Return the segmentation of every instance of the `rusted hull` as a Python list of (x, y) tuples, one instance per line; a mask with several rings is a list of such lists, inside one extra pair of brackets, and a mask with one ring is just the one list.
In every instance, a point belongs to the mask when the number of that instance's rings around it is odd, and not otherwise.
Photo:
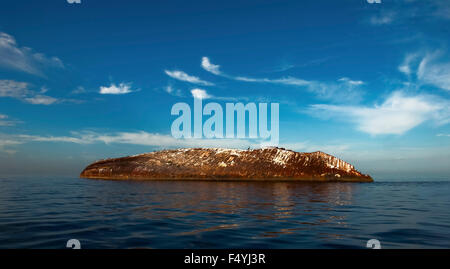
[(374, 180), (368, 175), (362, 174), (351, 165), (335, 157), (321, 152), (307, 153), (300, 153), (288, 150), (276, 148), (269, 149), (247, 150), (213, 149), (185, 149), (161, 151), (128, 157), (98, 161), (88, 166), (81, 174), (81, 178), (121, 180), (201, 180), (224, 181), (318, 181), (351, 182), (370, 182)]

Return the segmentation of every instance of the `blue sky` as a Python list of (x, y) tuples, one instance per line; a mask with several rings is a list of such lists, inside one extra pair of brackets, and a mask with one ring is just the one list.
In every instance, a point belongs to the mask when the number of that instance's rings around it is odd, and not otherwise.
[(171, 137), (170, 128), (175, 117), (170, 114), (171, 106), (178, 102), (193, 103), (192, 89), (202, 89), (212, 102), (280, 102), (280, 145), (298, 151), (325, 151), (352, 163), (360, 170), (379, 178), (401, 179), (422, 178), (447, 178), (450, 174), (450, 99), (450, 3), (446, 1), (383, 0), (381, 4), (370, 4), (363, 0), (329, 1), (106, 1), (82, 0), (82, 4), (68, 4), (65, 0), (39, 1), (2, 1), (0, 11), (0, 174), (77, 175), (84, 166), (97, 159), (134, 154), (165, 148), (197, 146), (220, 147), (257, 147), (252, 140), (223, 140), (177, 141)]

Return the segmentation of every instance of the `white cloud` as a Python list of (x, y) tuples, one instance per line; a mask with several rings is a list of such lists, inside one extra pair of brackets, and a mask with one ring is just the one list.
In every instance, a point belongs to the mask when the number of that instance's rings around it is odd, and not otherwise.
[(417, 73), (417, 78), (425, 83), (434, 85), (438, 87), (446, 90), (450, 90), (450, 62), (437, 62), (436, 58), (442, 54), (439, 52), (434, 52), (436, 53), (426, 55), (421, 61), (418, 68)]
[(19, 47), (15, 40), (12, 36), (2, 32), (0, 32), (0, 66), (25, 72), (36, 75), (42, 76), (43, 74), (40, 67), (49, 66), (60, 68), (64, 68), (64, 65), (60, 59), (56, 57), (48, 57), (41, 53), (35, 53), (32, 49), (25, 47)]
[(210, 61), (208, 57), (203, 57), (202, 60), (201, 66), (207, 71), (212, 73), (216, 75), (220, 75), (221, 74), (220, 67), (219, 65), (212, 64)]
[(426, 96), (422, 95), (412, 96), (407, 96), (401, 92), (395, 92), (381, 104), (373, 107), (349, 106), (341, 106), (320, 104), (311, 106), (312, 111), (315, 115), (319, 115), (329, 117), (336, 117), (342, 120), (353, 121), (356, 125), (358, 130), (372, 135), (389, 134), (402, 134), (423, 123), (428, 121), (432, 121), (436, 124), (447, 124), (450, 120), (449, 102), (433, 96)]
[(27, 83), (23, 82), (19, 82), (11, 80), (0, 80), (0, 97), (10, 97), (20, 99), (25, 97), (29, 94), (28, 85)]
[(59, 99), (45, 95), (39, 93), (46, 91), (35, 92), (29, 89), (29, 84), (24, 82), (19, 82), (11, 80), (0, 80), (0, 97), (8, 97), (18, 99), (24, 102), (32, 104), (41, 105), (48, 105), (56, 103), (60, 101)]
[(191, 90), (192, 97), (195, 99), (212, 99), (226, 101), (234, 101), (246, 99), (246, 97), (239, 97), (241, 98), (233, 97), (224, 97), (216, 96), (209, 94), (206, 90), (197, 88)]
[(133, 92), (131, 89), (131, 85), (128, 83), (121, 83), (118, 85), (112, 83), (109, 87), (103, 86), (100, 87), (100, 94), (109, 94), (116, 95), (127, 94)]
[(356, 86), (363, 85), (364, 83), (363, 81), (359, 80), (352, 80), (346, 77), (345, 77), (338, 79), (338, 81), (348, 83), (350, 85)]
[(439, 133), (441, 134), (437, 134), (438, 137), (450, 137), (450, 134), (445, 134)]
[(212, 97), (212, 96), (208, 94), (205, 90), (201, 89), (195, 89), (191, 90), (191, 92), (192, 96), (196, 99), (207, 99)]
[(187, 82), (200, 85), (207, 86), (213, 86), (214, 84), (210, 82), (202, 80), (200, 78), (193, 76), (191, 76), (182, 71), (177, 70), (171, 71), (165, 70), (165, 73), (169, 76), (173, 78), (178, 80)]
[(50, 105), (55, 103), (58, 102), (58, 99), (49, 96), (41, 95), (35, 95), (37, 96), (30, 97), (23, 99), (28, 103), (38, 105)]

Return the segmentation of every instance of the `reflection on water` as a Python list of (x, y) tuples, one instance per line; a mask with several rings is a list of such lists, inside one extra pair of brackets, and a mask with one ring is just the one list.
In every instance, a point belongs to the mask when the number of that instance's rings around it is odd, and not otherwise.
[[(176, 235), (183, 234), (192, 234), (224, 229), (238, 228), (242, 222), (240, 214), (245, 213), (246, 220), (244, 224), (251, 222), (259, 223), (270, 222), (287, 222), (291, 221), (306, 226), (325, 224), (331, 224), (345, 226), (346, 214), (337, 215), (333, 214), (334, 206), (351, 205), (352, 191), (360, 185), (354, 184), (327, 184), (305, 183), (268, 182), (182, 182), (147, 182), (131, 183), (139, 185), (135, 193), (117, 200), (118, 196), (116, 192), (109, 192), (97, 196), (99, 204), (120, 203), (122, 210), (126, 210), (129, 218), (136, 219), (180, 219), (192, 216), (210, 215), (212, 219), (200, 218), (192, 218), (190, 223), (194, 230), (183, 232), (175, 232)], [(298, 229), (274, 227), (274, 230), (264, 231), (260, 236), (272, 236), (276, 234), (289, 234)], [(97, 214), (113, 214), (118, 212), (118, 208), (113, 208), (109, 211), (102, 211)], [(307, 218), (311, 221), (300, 221)], [(211, 226), (212, 221), (218, 224)], [(308, 227), (303, 227), (300, 229), (308, 229)], [(322, 211), (317, 211), (318, 207)]]
[[(385, 247), (449, 247), (449, 212), (450, 200), (447, 195), (450, 183), (385, 183), (363, 184), (340, 183), (270, 182), (229, 182), (171, 181), (122, 182), (73, 179), (0, 179), (0, 247), (64, 248), (64, 242), (71, 238), (78, 238), (85, 248), (242, 248), (321, 248), (364, 247), (367, 239), (378, 238)], [(403, 238), (412, 235), (418, 240)], [(432, 222), (436, 226), (420, 224)]]

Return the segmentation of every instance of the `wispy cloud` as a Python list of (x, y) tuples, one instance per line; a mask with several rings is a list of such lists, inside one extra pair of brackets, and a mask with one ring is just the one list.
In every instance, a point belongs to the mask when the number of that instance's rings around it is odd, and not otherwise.
[(171, 85), (170, 84), (168, 85), (164, 88), (164, 91), (171, 95), (179, 97), (182, 97), (183, 95), (182, 91), (180, 89), (176, 89)]
[(351, 100), (352, 102), (361, 99), (361, 93), (358, 88), (360, 86), (364, 84), (364, 82), (359, 80), (352, 80), (346, 77), (340, 79), (336, 82), (324, 82), (308, 80), (294, 77), (286, 77), (273, 79), (269, 78), (257, 78), (245, 76), (235, 76), (229, 75), (219, 70), (219, 65), (212, 64), (208, 57), (202, 57), (202, 66), (205, 70), (217, 75), (233, 80), (252, 83), (263, 83), (283, 85), (289, 86), (302, 87), (318, 96), (321, 99), (333, 100), (337, 102), (347, 101)]
[(13, 138), (11, 138), (8, 134), (7, 136), (0, 134), (0, 152), (4, 152), (9, 154), (13, 154), (17, 151), (11, 148), (12, 147), (22, 144), (23, 143)]
[(439, 62), (437, 59), (443, 54), (440, 52), (434, 52), (436, 53), (426, 55), (421, 61), (418, 68), (417, 73), (417, 77), (425, 83), (434, 85), (438, 87), (446, 90), (450, 90), (450, 62)]
[(220, 75), (221, 74), (220, 67), (219, 65), (212, 64), (209, 59), (208, 57), (202, 57), (202, 61), (201, 64), (202, 68), (209, 72), (210, 72), (216, 75)]
[(99, 93), (102, 94), (106, 95), (107, 94), (114, 95), (118, 95), (127, 94), (133, 92), (133, 90), (131, 90), (131, 83), (121, 83), (118, 85), (111, 83), (110, 86), (101, 86), (100, 89)]
[[(2, 140), (4, 146), (9, 146), (8, 151), (15, 145), (30, 143), (69, 143), (81, 145), (89, 145), (101, 143), (109, 145), (117, 144), (147, 146), (157, 149), (176, 148), (191, 148), (195, 147), (210, 148), (230, 148), (247, 149), (248, 147), (255, 148), (262, 148), (270, 145), (264, 141), (257, 139), (197, 139), (193, 138), (187, 139), (176, 139), (169, 135), (165, 135), (156, 133), (151, 133), (143, 131), (130, 132), (101, 133), (89, 131), (84, 131), (80, 132), (72, 132), (67, 136), (53, 136), (31, 135), (10, 135)], [(350, 146), (346, 144), (335, 144), (319, 145), (306, 141), (307, 142), (284, 143), (279, 146), (298, 151), (304, 151), (311, 152), (319, 150), (333, 154), (348, 150)], [(2, 145), (0, 140), (0, 150)]]
[(372, 135), (391, 134), (402, 134), (425, 122), (430, 121), (436, 124), (447, 124), (450, 120), (450, 102), (434, 96), (417, 95), (415, 96), (407, 96), (401, 92), (394, 92), (391, 96), (384, 101), (381, 105), (376, 105), (372, 107), (354, 106), (341, 106), (321, 104), (312, 105), (311, 108), (312, 115), (328, 117), (354, 122), (358, 130)]
[(312, 83), (307, 87), (308, 91), (314, 93), (319, 99), (328, 100), (335, 103), (343, 103), (341, 102), (350, 103), (356, 103), (362, 100), (362, 97), (364, 93), (361, 86), (365, 84), (363, 81), (358, 80), (354, 80), (344, 77), (336, 81), (324, 82), (318, 82), (316, 81)]
[(210, 82), (202, 80), (199, 78), (195, 76), (191, 76), (182, 71), (176, 70), (173, 71), (165, 70), (165, 73), (169, 76), (173, 78), (178, 80), (187, 82), (200, 85), (207, 86), (212, 86), (215, 84)]
[(34, 52), (31, 48), (25, 47), (19, 47), (14, 37), (5, 33), (0, 32), (0, 66), (5, 67), (11, 69), (19, 70), (24, 72), (36, 75), (43, 76), (43, 71), (42, 73), (41, 67), (49, 67), (64, 68), (64, 64), (59, 58), (55, 57), (48, 57), (42, 53), (38, 53)]
[(337, 80), (341, 82), (348, 83), (350, 85), (356, 86), (363, 85), (364, 83), (363, 81), (359, 80), (351, 80), (350, 78), (344, 77)]
[(0, 126), (10, 126), (15, 125), (15, 122), (14, 121), (10, 121), (8, 116), (3, 114), (0, 114)]
[(269, 71), (272, 72), (283, 72), (291, 69), (297, 67), (296, 65), (286, 62), (282, 62), (282, 63), (278, 65), (271, 70)]
[(50, 105), (55, 103), (59, 100), (53, 97), (42, 95), (36, 95), (34, 96), (25, 98), (24, 100), (28, 103), (38, 105)]
[(270, 72), (282, 72), (293, 69), (294, 68), (304, 68), (312, 66), (316, 66), (326, 62), (333, 58), (335, 58), (338, 56), (325, 56), (327, 57), (314, 58), (316, 59), (309, 60), (302, 63), (297, 63), (295, 64), (290, 62), (285, 59), (284, 59), (277, 65), (273, 68), (267, 71)]
[(29, 84), (24, 82), (19, 82), (11, 80), (0, 80), (0, 97), (8, 97), (18, 99), (24, 102), (32, 104), (41, 105), (50, 105), (59, 102), (60, 100), (56, 98), (41, 94), (41, 92), (45, 93), (45, 91), (37, 92), (29, 89)]
[(0, 97), (10, 97), (19, 99), (23, 98), (27, 96), (29, 91), (28, 88), (28, 83), (22, 82), (18, 82), (11, 80), (0, 80)]
[(20, 143), (33, 142), (62, 142), (80, 144), (91, 144), (96, 141), (94, 141), (91, 136), (85, 135), (81, 135), (80, 137), (62, 136), (46, 136), (24, 135), (18, 135), (15, 137)]
[(375, 9), (376, 14), (370, 17), (368, 21), (371, 24), (376, 26), (394, 24), (404, 24), (414, 22), (414, 24), (418, 24), (423, 21), (429, 22), (438, 22), (442, 20), (450, 20), (450, 7), (448, 4), (448, 0), (435, 0), (431, 1), (413, 0), (404, 0), (402, 1), (390, 1), (389, 5), (383, 4), (383, 9)]
[(238, 76), (233, 78), (236, 80), (247, 82), (267, 83), (280, 84), (286, 85), (301, 86), (307, 86), (312, 84), (313, 82), (293, 77), (286, 77), (277, 79), (261, 78), (255, 78)]
[(407, 75), (412, 75), (410, 74), (414, 71), (412, 69), (413, 67), (411, 66), (414, 61), (418, 59), (418, 54), (414, 53), (412, 53), (406, 55), (402, 64), (398, 67), (399, 71)]
[(203, 57), (202, 60), (202, 65), (201, 63), (202, 68), (211, 73), (217, 75), (225, 77), (234, 80), (246, 82), (265, 83), (282, 84), (286, 85), (305, 86), (312, 84), (310, 81), (292, 77), (286, 77), (277, 79), (261, 78), (256, 78), (245, 76), (234, 76), (228, 75), (223, 72), (219, 71), (220, 65), (212, 64), (208, 57)]
[(434, 15), (441, 18), (446, 19), (450, 19), (450, 6), (448, 5), (448, 1), (444, 0), (436, 0), (438, 1), (434, 1), (435, 7), (433, 14)]
[(74, 95), (79, 94), (83, 94), (87, 92), (85, 88), (83, 86), (79, 86), (70, 93), (72, 94), (76, 94)]
[(302, 142), (286, 143), (282, 143), (278, 146), (281, 147), (286, 148), (292, 150), (303, 152), (309, 152), (322, 151), (331, 154), (336, 154), (349, 149), (351, 145), (345, 144), (329, 144), (323, 145), (312, 143), (308, 141), (307, 141)]
[(20, 135), (10, 136), (8, 141), (12, 141), (7, 145), (14, 145), (32, 142), (68, 143), (84, 145), (99, 143), (112, 144), (119, 144), (138, 145), (159, 148), (201, 147), (217, 147), (238, 148), (257, 147), (261, 144), (259, 140), (238, 139), (196, 139), (192, 138), (188, 139), (176, 139), (169, 135), (165, 135), (154, 133), (149, 133), (144, 131), (132, 132), (100, 133), (88, 131), (82, 132), (72, 132), (70, 136), (50, 136), (28, 135)]
[(446, 90), (450, 90), (450, 61), (444, 59), (448, 59), (443, 51), (437, 50), (431, 53), (418, 53), (420, 52), (406, 54), (402, 63), (399, 65), (398, 70), (406, 75), (411, 79), (415, 80), (419, 84), (425, 84), (432, 85), (439, 88)]
[(390, 24), (394, 21), (395, 15), (395, 13), (393, 12), (386, 12), (381, 14), (372, 16), (369, 21), (371, 25), (385, 25)]
[(441, 133), (436, 135), (439, 137), (450, 137), (450, 134), (445, 134)]

